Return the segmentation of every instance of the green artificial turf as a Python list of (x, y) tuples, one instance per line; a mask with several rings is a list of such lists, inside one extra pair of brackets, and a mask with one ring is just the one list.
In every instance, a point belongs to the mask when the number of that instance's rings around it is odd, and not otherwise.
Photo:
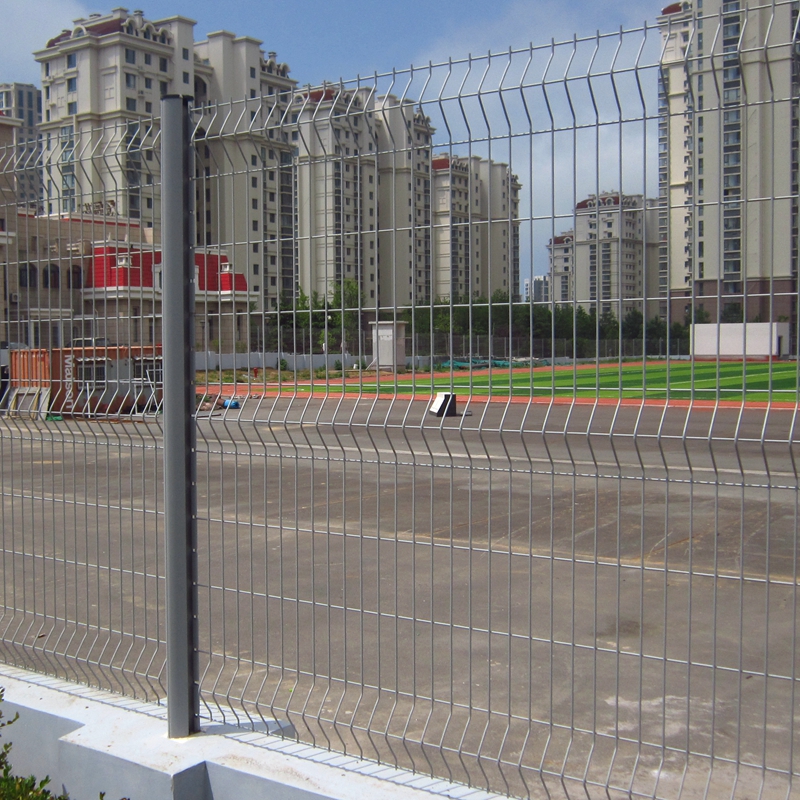
[[(414, 391), (425, 394), (435, 391), (452, 391), (461, 396), (474, 395), (479, 396), (508, 397), (510, 392), (514, 397), (555, 397), (649, 399), (742, 401), (743, 397), (748, 401), (797, 402), (797, 362), (722, 362), (718, 365), (714, 362), (654, 361), (646, 364), (638, 363), (609, 364), (569, 367), (523, 367), (510, 370), (492, 370), (456, 371), (449, 375), (435, 374), (431, 385), (431, 376), (426, 373), (381, 376), (380, 391), (406, 393)], [(371, 393), (375, 391), (376, 383), (372, 375), (365, 373), (361, 384), (347, 383), (344, 388), (348, 393), (361, 391)], [(333, 378), (329, 386), (332, 391), (342, 384)], [(326, 389), (323, 382), (314, 384), (314, 392)]]
[[(489, 375), (488, 371), (471, 376), (473, 393), (502, 393), (507, 395), (510, 389), (513, 395), (560, 396), (597, 397), (639, 399), (692, 399), (741, 401), (744, 394), (747, 401), (770, 400), (770, 387), (773, 401), (795, 402), (797, 386), (797, 365), (793, 363), (761, 363), (723, 362), (719, 364), (704, 362), (659, 362), (645, 364), (604, 365), (563, 369), (514, 370), (511, 374)], [(453, 376), (453, 387), (457, 393), (469, 392), (470, 376)], [(450, 386), (449, 379), (437, 379), (434, 383), (435, 388), (441, 389)]]

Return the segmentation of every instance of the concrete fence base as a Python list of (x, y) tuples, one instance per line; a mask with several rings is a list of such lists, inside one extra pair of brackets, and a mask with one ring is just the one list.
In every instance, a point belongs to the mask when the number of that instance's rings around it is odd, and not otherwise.
[(51, 777), (50, 790), (69, 792), (70, 800), (96, 800), (102, 791), (108, 800), (242, 800), (351, 800), (358, 797), (373, 800), (429, 800), (433, 796), (481, 800), (495, 795), (333, 753), (265, 734), (209, 723), (201, 733), (185, 739), (167, 739), (166, 708), (0, 665), (0, 684), (6, 691), (2, 711), (8, 720), (19, 712), (19, 720), (3, 730), (3, 740), (14, 743), (10, 758), (15, 774)]

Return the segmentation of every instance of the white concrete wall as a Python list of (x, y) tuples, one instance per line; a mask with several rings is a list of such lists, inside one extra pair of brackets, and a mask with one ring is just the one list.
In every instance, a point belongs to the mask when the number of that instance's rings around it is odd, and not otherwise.
[(126, 797), (132, 800), (277, 800), (431, 800), (433, 796), (477, 800), (491, 800), (484, 792), (323, 750), (274, 735), (275, 721), (262, 730), (239, 729), (221, 722), (206, 722), (202, 732), (185, 739), (167, 739), (165, 708), (1, 665), (0, 684), (6, 691), (2, 712), (8, 720), (19, 712), (19, 719), (3, 731), (3, 742), (13, 742), (10, 759), (17, 774), (51, 777), (50, 790), (68, 792), (72, 800), (95, 800), (103, 790), (108, 798)]
[(746, 323), (696, 324), (692, 326), (691, 345), (691, 354), (700, 357), (714, 357), (718, 355), (724, 357), (759, 357), (789, 355), (790, 323), (780, 322), (778, 323)]

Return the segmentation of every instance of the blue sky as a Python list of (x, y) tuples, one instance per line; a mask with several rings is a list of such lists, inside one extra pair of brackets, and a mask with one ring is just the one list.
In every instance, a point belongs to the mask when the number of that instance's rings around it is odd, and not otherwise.
[[(197, 20), (196, 38), (203, 38), (207, 32), (224, 29), (262, 39), (266, 50), (277, 50), (280, 60), (290, 64), (292, 77), (304, 84), (354, 77), (428, 62), (504, 49), (571, 37), (572, 33), (591, 34), (598, 28), (606, 32), (652, 20), (660, 10), (660, 4), (631, 0), (509, 0), (439, 0), (435, 2), (378, 2), (363, 0), (340, 0), (334, 4), (308, 0), (263, 3), (247, 0), (226, 3), (215, 0), (178, 0), (155, 2), (137, 0), (137, 4), (151, 20), (179, 13)], [(4, 24), (0, 33), (0, 80), (38, 81), (38, 66), (29, 55), (76, 18), (92, 12), (106, 12), (116, 4), (99, 5), (81, 0), (3, 0)]]

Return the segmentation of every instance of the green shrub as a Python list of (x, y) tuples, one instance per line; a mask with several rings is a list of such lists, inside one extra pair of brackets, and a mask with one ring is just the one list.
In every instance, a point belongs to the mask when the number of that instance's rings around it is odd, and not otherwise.
[[(13, 775), (9, 755), (13, 745), (7, 741), (0, 751), (0, 800), (70, 800), (69, 795), (65, 793), (56, 795), (46, 788), (50, 781), (49, 776), (38, 781), (34, 776), (23, 777)], [(0, 729), (11, 726), (20, 716), (16, 713), (13, 719), (5, 720), (2, 710), (0, 710)], [(4, 698), (4, 688), (0, 687), (0, 704)], [(101, 792), (98, 800), (104, 800), (106, 792)], [(122, 800), (130, 800), (130, 798), (122, 798)]]
[[(54, 795), (45, 787), (49, 784), (49, 776), (37, 782), (36, 778), (32, 776), (24, 777), (13, 775), (9, 756), (12, 746), (10, 742), (6, 742), (0, 751), (0, 768), (3, 772), (0, 776), (0, 799), (5, 800), (37, 800), (49, 798), (56, 800), (70, 800), (66, 794)], [(0, 709), (0, 730), (14, 723), (19, 718), (17, 713), (13, 719), (7, 720), (3, 719), (3, 714)], [(4, 689), (0, 687), (0, 703), (4, 698)]]

